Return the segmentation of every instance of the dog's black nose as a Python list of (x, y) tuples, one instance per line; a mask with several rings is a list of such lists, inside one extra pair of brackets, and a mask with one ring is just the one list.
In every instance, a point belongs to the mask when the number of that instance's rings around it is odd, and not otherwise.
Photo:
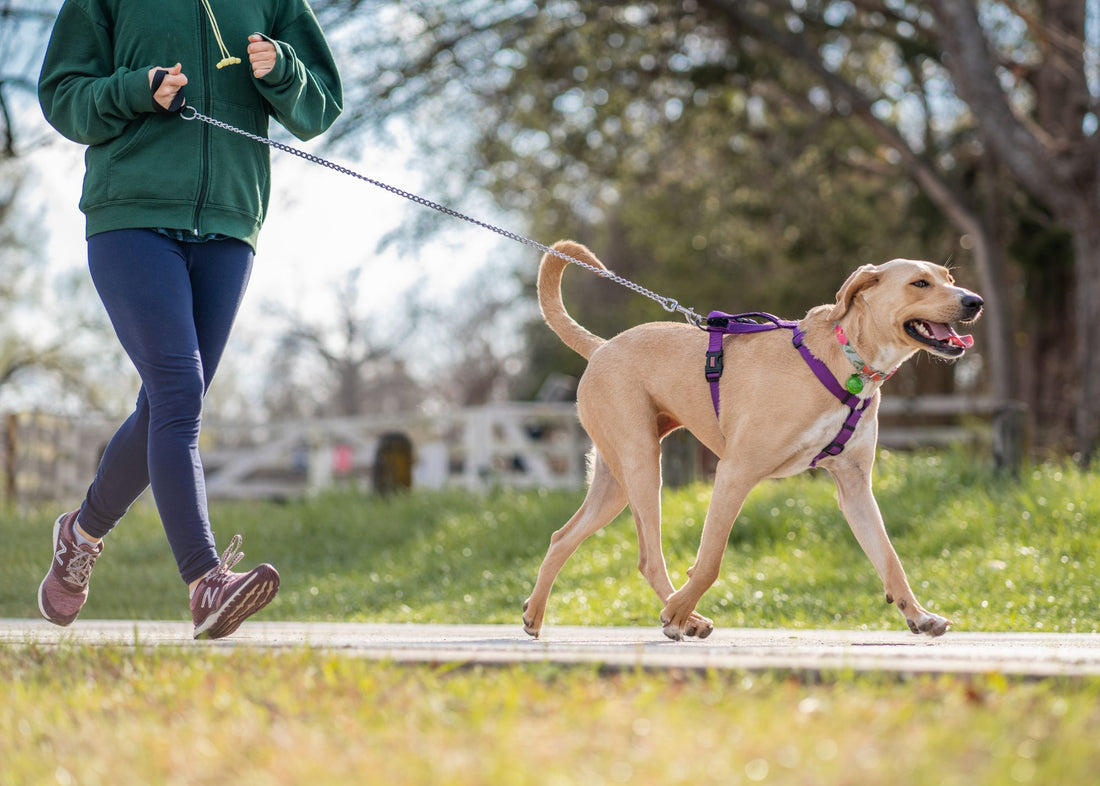
[(976, 319), (983, 309), (984, 301), (980, 296), (970, 293), (962, 297), (960, 304), (964, 313), (963, 321), (970, 321)]

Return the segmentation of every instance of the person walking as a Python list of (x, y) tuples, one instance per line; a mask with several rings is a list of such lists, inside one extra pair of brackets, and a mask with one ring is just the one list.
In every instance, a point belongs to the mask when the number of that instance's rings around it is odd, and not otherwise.
[(219, 558), (209, 516), (199, 442), (203, 399), (220, 361), (250, 276), (258, 237), (271, 194), (268, 147), (201, 122), (187, 122), (175, 114), (186, 105), (252, 133), (266, 137), (271, 116), (302, 141), (328, 130), (343, 108), (340, 76), (320, 26), (306, 0), (65, 0), (55, 21), (39, 79), (38, 96), (46, 120), (65, 137), (87, 146), (80, 208), (85, 215), (89, 271), (118, 338), (142, 381), (134, 409), (109, 442), (80, 507), (58, 517), (53, 527), (51, 565), (37, 592), (41, 615), (57, 625), (71, 625), (87, 600), (91, 570), (104, 549), (104, 540), (138, 497), (149, 486), (181, 577), (189, 589), (195, 638), (223, 638), (276, 597), (280, 574), (268, 563), (241, 574), (231, 570), (243, 556), (237, 534)]

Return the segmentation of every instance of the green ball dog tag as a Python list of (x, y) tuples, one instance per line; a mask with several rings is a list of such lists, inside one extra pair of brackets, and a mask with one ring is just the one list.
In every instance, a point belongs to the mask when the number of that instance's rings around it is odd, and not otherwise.
[(863, 391), (865, 385), (862, 377), (858, 374), (853, 374), (848, 379), (846, 383), (846, 389), (853, 394), (858, 394)]

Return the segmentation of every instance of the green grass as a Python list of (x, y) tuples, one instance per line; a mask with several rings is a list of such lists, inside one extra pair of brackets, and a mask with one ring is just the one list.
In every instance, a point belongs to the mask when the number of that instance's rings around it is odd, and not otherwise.
[[(86, 647), (64, 641), (55, 648), (29, 642), (0, 649), (0, 784), (377, 784), (503, 786), (534, 784), (903, 784), (911, 786), (1090, 783), (1100, 762), (1100, 678), (1018, 680), (995, 674), (976, 677), (720, 672), (634, 672), (534, 664), (492, 668), (395, 665), (311, 650), (271, 651), (191, 645), (152, 648)], [(264, 619), (515, 623), (552, 531), (575, 511), (580, 493), (416, 494), (382, 501), (345, 490), (289, 504), (216, 504), (212, 509), (219, 545), (237, 531), (245, 535), (246, 564), (270, 559), (284, 574), (283, 589)], [(954, 618), (958, 630), (1096, 631), (1099, 477), (1067, 465), (1039, 464), (1013, 483), (964, 454), (910, 455), (882, 453), (876, 474), (876, 494), (911, 581), (925, 605)], [(721, 578), (699, 607), (720, 625), (903, 629), (901, 616), (883, 601), (880, 584), (837, 510), (832, 482), (820, 473), (763, 485), (753, 492), (731, 538)], [(155, 512), (139, 503), (112, 536), (96, 568), (86, 618), (188, 619), (185, 597)], [(584, 545), (564, 568), (551, 600), (547, 624), (656, 624), (658, 603), (635, 569), (637, 553), (630, 516), (623, 516)], [(52, 511), (0, 514), (0, 617), (35, 617), (35, 591), (48, 562)], [(700, 486), (665, 492), (665, 549), (675, 582), (682, 583), (698, 542), (710, 488)]]
[(258, 652), (207, 648), (139, 650), (1, 647), (0, 778), (7, 786), (45, 783), (125, 786), (129, 784), (380, 784), (502, 786), (533, 784), (745, 784), (758, 783), (943, 786), (1010, 783), (1079, 784), (1094, 782), (1100, 749), (1100, 680), (1010, 681), (995, 675), (970, 679), (837, 676), (823, 681), (770, 673), (654, 674), (540, 666), (453, 669), (388, 664), (308, 651)]
[[(569, 518), (583, 497), (580, 492), (419, 493), (387, 499), (340, 491), (289, 503), (216, 503), (211, 509), (218, 543), (223, 547), (235, 531), (244, 534), (245, 566), (268, 560), (280, 568), (284, 587), (263, 618), (292, 620), (517, 624), (551, 533)], [(1019, 481), (999, 476), (965, 453), (910, 455), (883, 452), (876, 467), (875, 488), (887, 525), (918, 598), (929, 608), (954, 619), (956, 631), (1097, 631), (1100, 476), (1068, 465), (1042, 464), (1025, 471)], [(814, 473), (761, 485), (753, 491), (733, 531), (720, 578), (699, 605), (720, 626), (905, 629), (901, 616), (884, 602), (879, 579), (855, 541), (835, 504), (835, 490), (826, 473)], [(153, 508), (140, 501), (109, 538), (95, 571), (85, 618), (188, 619), (187, 599)], [(547, 624), (655, 625), (660, 605), (636, 570), (637, 548), (631, 516), (625, 514), (581, 546), (559, 576), (548, 610)], [(34, 617), (36, 588), (48, 563), (51, 525), (56, 509), (23, 515), (0, 514), (3, 568), (0, 572), (0, 617)], [(694, 557), (711, 490), (702, 485), (664, 492), (664, 548), (674, 583), (681, 584)]]

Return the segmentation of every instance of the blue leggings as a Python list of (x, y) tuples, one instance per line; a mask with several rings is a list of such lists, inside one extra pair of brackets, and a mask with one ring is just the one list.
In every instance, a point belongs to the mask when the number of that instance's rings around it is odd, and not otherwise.
[(188, 584), (216, 566), (219, 560), (209, 520), (204, 475), (198, 448), (203, 398), (221, 358), (251, 273), (253, 251), (246, 243), (232, 239), (192, 243), (176, 241), (152, 230), (117, 230), (94, 235), (87, 240), (91, 277), (121, 343), (137, 370), (142, 382), (135, 409), (108, 443), (79, 515), (82, 528), (94, 537), (108, 534), (146, 487), (150, 486), (182, 579)]

